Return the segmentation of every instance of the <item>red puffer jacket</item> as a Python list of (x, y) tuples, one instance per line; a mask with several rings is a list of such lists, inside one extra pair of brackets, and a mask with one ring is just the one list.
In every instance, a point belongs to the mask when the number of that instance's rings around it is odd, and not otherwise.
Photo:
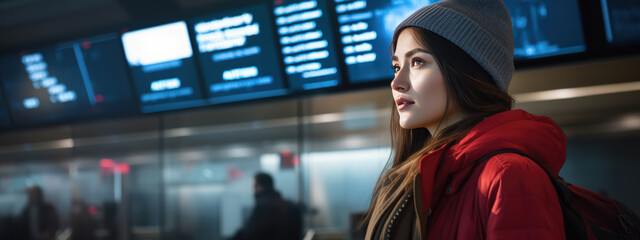
[(415, 179), (414, 185), (415, 205), (419, 235), (425, 239), (565, 239), (562, 214), (556, 192), (544, 170), (532, 161), (518, 154), (504, 153), (492, 157), (475, 167), (475, 162), (487, 154), (504, 149), (516, 149), (534, 158), (553, 175), (557, 176), (564, 163), (566, 151), (566, 139), (561, 129), (549, 118), (530, 114), (522, 110), (513, 110), (494, 115), (482, 121), (456, 145), (449, 147), (445, 146), (428, 154), (421, 159), (419, 175)]

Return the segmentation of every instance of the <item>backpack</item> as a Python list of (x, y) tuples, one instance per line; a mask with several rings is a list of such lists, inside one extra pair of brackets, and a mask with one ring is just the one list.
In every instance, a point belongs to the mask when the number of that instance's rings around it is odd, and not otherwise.
[[(640, 220), (635, 213), (625, 206), (617, 201), (603, 195), (578, 186), (572, 185), (560, 177), (555, 179), (544, 167), (540, 166), (547, 174), (550, 178), (558, 195), (563, 215), (566, 238), (570, 240), (576, 239), (595, 240), (623, 240), (640, 239)], [(536, 160), (517, 150), (506, 149), (491, 153), (478, 160), (475, 165), (476, 168), (481, 162), (495, 155), (503, 153), (515, 153), (527, 157), (537, 164), (540, 165)]]

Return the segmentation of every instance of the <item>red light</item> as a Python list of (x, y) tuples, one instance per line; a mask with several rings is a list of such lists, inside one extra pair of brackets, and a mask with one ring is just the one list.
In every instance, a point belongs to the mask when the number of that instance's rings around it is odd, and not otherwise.
[(105, 168), (111, 168), (115, 166), (116, 165), (114, 161), (110, 159), (101, 159), (100, 162), (100, 167)]
[(84, 49), (89, 49), (91, 47), (91, 43), (88, 41), (84, 41), (81, 43), (81, 47)]
[(98, 208), (94, 206), (90, 206), (88, 209), (88, 211), (91, 215), (95, 215), (98, 214)]
[(121, 174), (128, 174), (130, 170), (130, 168), (129, 164), (125, 163), (123, 163), (118, 165), (118, 169)]
[(282, 0), (275, 0), (274, 3), (275, 5), (279, 5), (283, 4), (284, 1)]
[(244, 176), (244, 172), (243, 171), (238, 169), (233, 166), (229, 166), (227, 169), (227, 176), (228, 180), (240, 179), (241, 178)]
[(286, 150), (280, 152), (280, 164), (281, 168), (290, 168), (296, 165), (298, 165), (299, 161), (299, 157), (292, 154), (292, 152)]
[(29, 53), (28, 51), (24, 50), (22, 51), (20, 51), (19, 54), (21, 56), (23, 56)]
[(293, 154), (289, 151), (285, 151), (287, 150), (281, 152), (281, 154), (282, 157), (291, 157), (292, 155)]
[(100, 161), (101, 173), (107, 175), (109, 175), (113, 174), (117, 172), (121, 174), (126, 174), (130, 172), (130, 165), (127, 163), (116, 163), (114, 160), (110, 159), (101, 159)]
[(104, 96), (101, 94), (96, 94), (94, 98), (96, 102), (100, 103), (104, 101)]

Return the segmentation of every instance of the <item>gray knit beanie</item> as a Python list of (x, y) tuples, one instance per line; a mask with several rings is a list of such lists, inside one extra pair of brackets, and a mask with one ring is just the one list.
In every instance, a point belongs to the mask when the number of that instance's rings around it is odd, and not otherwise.
[(397, 26), (394, 35), (404, 28), (409, 27), (419, 27), (435, 33), (449, 40), (467, 53), (492, 76), (497, 85), (506, 92), (508, 88), (514, 71), (513, 58), (514, 47), (511, 20), (507, 9), (502, 0), (446, 0), (423, 7), (414, 13)]

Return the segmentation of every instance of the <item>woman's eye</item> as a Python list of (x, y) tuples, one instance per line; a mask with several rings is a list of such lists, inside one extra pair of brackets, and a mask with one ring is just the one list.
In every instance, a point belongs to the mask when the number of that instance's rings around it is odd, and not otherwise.
[(420, 65), (424, 63), (421, 59), (413, 59), (411, 63), (412, 67), (415, 66), (416, 66)]
[(397, 73), (400, 69), (399, 65), (392, 65), (391, 68), (393, 69), (394, 73)]

